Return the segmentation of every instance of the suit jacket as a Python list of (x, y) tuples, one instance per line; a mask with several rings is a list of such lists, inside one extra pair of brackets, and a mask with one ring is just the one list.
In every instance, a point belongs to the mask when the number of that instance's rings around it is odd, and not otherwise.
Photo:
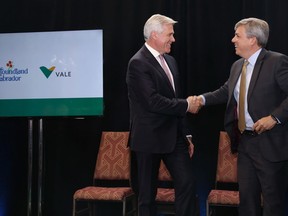
[[(259, 135), (261, 144), (261, 151), (265, 158), (271, 161), (280, 161), (288, 159), (288, 123), (287, 125), (288, 116), (288, 57), (282, 54), (262, 49), (255, 64), (248, 91), (247, 99), (248, 103), (248, 111), (254, 122), (265, 116), (274, 115), (280, 120), (281, 124), (277, 124), (274, 128)], [(237, 104), (234, 95), (234, 89), (241, 73), (241, 69), (244, 61), (243, 57), (232, 64), (228, 81), (216, 91), (204, 94), (206, 101), (206, 105), (223, 103), (227, 103), (225, 115), (224, 126), (231, 139), (231, 146), (233, 152), (237, 149), (239, 132), (235, 129), (237, 126)]]
[(185, 130), (184, 118), (188, 105), (186, 99), (179, 99), (180, 94), (179, 75), (177, 65), (175, 60), (172, 56), (165, 54), (164, 57), (173, 75), (175, 87), (175, 93), (166, 74), (158, 62), (145, 45), (144, 45), (129, 61), (126, 79), (128, 90), (128, 94), (130, 110), (130, 135), (129, 144), (132, 150), (153, 153), (167, 153), (172, 152), (175, 146), (177, 138), (177, 134), (182, 133), (181, 136), (185, 134), (186, 128)]

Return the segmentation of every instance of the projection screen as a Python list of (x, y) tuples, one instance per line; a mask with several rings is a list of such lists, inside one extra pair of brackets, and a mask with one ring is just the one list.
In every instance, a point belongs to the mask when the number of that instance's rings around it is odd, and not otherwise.
[(77, 31), (34, 32), (22, 33), (0, 33), (0, 117), (69, 116), (96, 116), (103, 115), (104, 106), (103, 101), (103, 34), (102, 30), (81, 30)]

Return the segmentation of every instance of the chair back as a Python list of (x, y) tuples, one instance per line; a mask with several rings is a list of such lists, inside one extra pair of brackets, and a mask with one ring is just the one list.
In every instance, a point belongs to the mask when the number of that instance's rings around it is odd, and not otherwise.
[(159, 171), (158, 178), (159, 181), (172, 181), (172, 178), (170, 174), (163, 161), (161, 160)]
[(217, 165), (216, 182), (238, 183), (237, 182), (237, 154), (232, 154), (230, 144), (230, 140), (228, 135), (227, 132), (221, 131), (220, 132), (219, 142), (218, 153), (218, 160)]
[(130, 176), (130, 152), (127, 146), (129, 134), (129, 132), (111, 132), (103, 131), (102, 134), (98, 153), (96, 163), (94, 174), (94, 179), (105, 180), (128, 180)]

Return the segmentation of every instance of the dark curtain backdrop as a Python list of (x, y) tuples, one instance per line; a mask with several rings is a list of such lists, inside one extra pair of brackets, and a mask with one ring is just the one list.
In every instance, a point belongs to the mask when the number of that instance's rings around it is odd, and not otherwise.
[[(104, 95), (105, 111), (103, 117), (90, 117), (79, 119), (69, 117), (49, 118), (43, 118), (44, 134), (44, 168), (43, 205), (43, 216), (66, 216), (72, 214), (72, 194), (78, 188), (92, 184), (93, 171), (97, 155), (99, 140), (103, 130), (125, 131), (129, 129), (129, 114), (127, 92), (125, 81), (127, 64), (132, 55), (143, 45), (143, 26), (146, 20), (154, 13), (160, 13), (171, 17), (179, 22), (175, 26), (175, 36), (176, 40), (171, 53), (177, 60), (180, 68), (182, 79), (182, 84), (187, 96), (214, 90), (224, 83), (228, 77), (230, 66), (237, 58), (231, 40), (234, 34), (234, 26), (237, 21), (243, 18), (252, 16), (264, 19), (270, 24), (270, 39), (268, 45), (268, 49), (288, 54), (288, 1), (283, 0), (148, 0), (28, 0), (23, 1), (11, 0), (1, 3), (1, 11), (0, 32), (20, 32), (95, 29), (104, 29)], [(0, 125), (0, 216), (13, 216), (26, 215), (27, 209), (27, 166), (28, 118), (0, 118)], [(216, 166), (218, 137), (219, 131), (223, 129), (223, 117), (225, 109), (225, 105), (203, 108), (198, 115), (189, 115), (189, 122), (192, 129), (196, 151), (194, 158), (194, 171), (197, 176), (198, 184), (197, 188), (201, 210), (201, 216), (205, 216), (205, 200), (208, 192), (214, 185)], [(33, 196), (33, 202), (38, 198), (34, 187)], [(34, 167), (37, 167), (38, 160), (34, 158)], [(37, 216), (34, 202), (33, 207), (33, 214)], [(33, 176), (33, 181), (37, 183), (37, 177)], [(18, 49), (11, 44), (11, 49)], [(38, 122), (38, 118), (32, 120)]]

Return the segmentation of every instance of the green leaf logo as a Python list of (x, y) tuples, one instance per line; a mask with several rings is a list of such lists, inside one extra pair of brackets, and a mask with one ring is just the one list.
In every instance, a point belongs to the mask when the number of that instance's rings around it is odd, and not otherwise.
[(46, 77), (48, 79), (52, 72), (54, 71), (55, 67), (56, 66), (53, 66), (50, 68), (49, 69), (44, 66), (41, 66), (40, 69)]

